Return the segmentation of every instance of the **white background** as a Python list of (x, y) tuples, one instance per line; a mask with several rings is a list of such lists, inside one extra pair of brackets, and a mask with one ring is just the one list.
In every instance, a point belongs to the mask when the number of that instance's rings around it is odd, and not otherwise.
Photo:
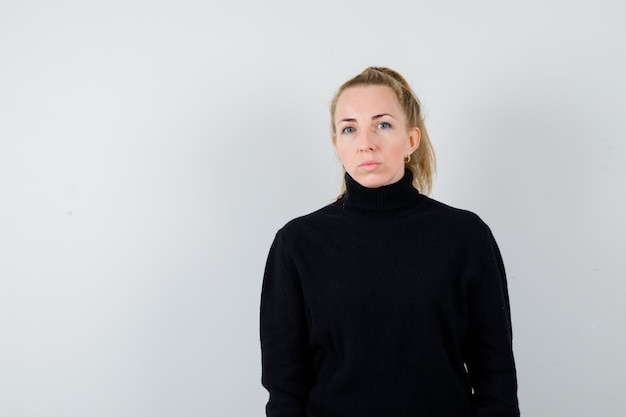
[(619, 0), (433, 1), (236, 1), (223, 6), (210, 1), (2, 1), (0, 7), (0, 414), (4, 416), (263, 416), (266, 392), (261, 388), (258, 307), (264, 261), (275, 232), (288, 220), (326, 205), (338, 193), (341, 171), (329, 140), (328, 105), (337, 86), (369, 65), (388, 66), (406, 75), (422, 102), (440, 167), (433, 197), (451, 205), (475, 211), (491, 226), (503, 253), (509, 277), (521, 408), (524, 416), (625, 416), (626, 271), (625, 267), (626, 137), (623, 125), (626, 99), (626, 6)]

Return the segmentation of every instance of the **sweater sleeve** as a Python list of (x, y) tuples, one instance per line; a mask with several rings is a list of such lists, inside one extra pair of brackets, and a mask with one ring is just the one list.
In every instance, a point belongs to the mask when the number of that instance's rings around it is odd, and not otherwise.
[(270, 249), (264, 275), (261, 297), (260, 328), (262, 359), (262, 384), (269, 392), (269, 399), (266, 407), (267, 417), (304, 417), (308, 396), (312, 382), (312, 362), (308, 340), (308, 331), (303, 294), (297, 271), (294, 264), (286, 255), (282, 237), (279, 231)]
[(488, 227), (486, 225), (479, 251), (475, 281), (471, 284), (468, 297), (469, 313), (469, 324), (466, 348), (466, 363), (473, 391), (472, 396), (473, 415), (477, 417), (515, 417), (520, 416), (517, 397), (517, 381), (512, 346), (512, 335), (510, 309), (505, 270), (499, 249)]

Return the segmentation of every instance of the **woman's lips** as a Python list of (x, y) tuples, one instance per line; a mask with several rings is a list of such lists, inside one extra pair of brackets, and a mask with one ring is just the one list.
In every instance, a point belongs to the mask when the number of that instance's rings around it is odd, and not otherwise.
[(372, 171), (377, 169), (381, 164), (380, 162), (372, 160), (368, 160), (360, 164), (359, 167), (360, 168), (366, 171)]

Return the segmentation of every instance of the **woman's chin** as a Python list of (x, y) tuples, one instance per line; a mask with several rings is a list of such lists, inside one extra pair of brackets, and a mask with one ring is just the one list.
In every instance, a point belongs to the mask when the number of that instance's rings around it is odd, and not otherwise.
[(386, 180), (377, 175), (361, 175), (352, 178), (364, 187), (369, 188), (378, 188), (388, 184)]
[(378, 188), (383, 186), (392, 184), (398, 182), (402, 177), (404, 170), (402, 172), (392, 176), (388, 173), (378, 172), (355, 172), (354, 175), (351, 173), (352, 178), (361, 185), (367, 188)]

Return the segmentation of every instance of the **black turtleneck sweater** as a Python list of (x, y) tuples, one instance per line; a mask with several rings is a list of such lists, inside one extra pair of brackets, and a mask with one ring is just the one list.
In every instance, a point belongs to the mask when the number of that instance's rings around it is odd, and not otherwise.
[(508, 297), (504, 268), (498, 248), (488, 227), (473, 213), (449, 207), (420, 194), (412, 185), (412, 175), (408, 170), (398, 183), (373, 189), (363, 187), (346, 174), (347, 193), (335, 202), (311, 214), (292, 220), (279, 230), (271, 247), (265, 270), (261, 300), (262, 382), (270, 394), (266, 412), (269, 417), (439, 417), (510, 417), (519, 415)]

